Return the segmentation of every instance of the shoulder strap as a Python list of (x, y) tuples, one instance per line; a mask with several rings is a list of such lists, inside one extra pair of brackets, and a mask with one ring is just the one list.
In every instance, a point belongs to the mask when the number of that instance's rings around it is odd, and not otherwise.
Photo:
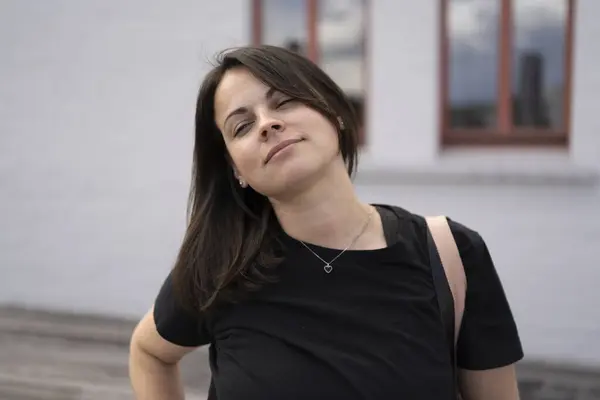
[(398, 240), (399, 230), (399, 218), (393, 209), (391, 209), (388, 207), (379, 205), (375, 205), (380, 215), (382, 222), (385, 239), (388, 246), (392, 245)]
[[(434, 245), (429, 248), (434, 247), (441, 265), (451, 293), (453, 306), (454, 322), (452, 328), (455, 343), (457, 341), (464, 311), (467, 285), (465, 273), (461, 258), (455, 241), (449, 226), (446, 216), (436, 216), (434, 217), (426, 217), (429, 232)], [(432, 264), (435, 260), (431, 260)]]
[[(449, 343), (456, 343), (458, 336), (464, 310), (466, 291), (466, 278), (462, 261), (446, 216), (433, 216), (425, 218), (428, 228), (428, 244), (435, 288), (445, 324), (450, 332)], [(397, 239), (399, 224), (397, 207), (374, 204), (380, 215), (387, 244), (391, 246)]]
[(456, 347), (463, 315), (466, 295), (466, 276), (460, 255), (446, 217), (442, 216), (425, 218), (428, 226), (427, 237), (431, 271), (442, 321), (445, 328), (453, 370), (456, 399), (462, 399), (459, 393), (458, 372)]

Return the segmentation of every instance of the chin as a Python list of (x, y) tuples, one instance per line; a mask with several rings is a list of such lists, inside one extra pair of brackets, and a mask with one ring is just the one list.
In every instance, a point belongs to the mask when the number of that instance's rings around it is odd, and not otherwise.
[(323, 169), (318, 164), (302, 163), (302, 165), (297, 165), (300, 163), (293, 163), (296, 164), (278, 170), (277, 175), (265, 180), (265, 185), (261, 185), (263, 190), (255, 189), (265, 196), (274, 198), (287, 197), (303, 191), (318, 179), (320, 173)]

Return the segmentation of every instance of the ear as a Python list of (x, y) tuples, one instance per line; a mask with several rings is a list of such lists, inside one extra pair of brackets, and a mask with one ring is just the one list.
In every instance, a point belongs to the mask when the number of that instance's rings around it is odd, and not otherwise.
[(234, 163), (229, 154), (226, 154), (227, 161), (230, 166), (231, 166), (233, 173), (234, 177), (239, 183), (242, 188), (244, 188), (248, 187), (248, 184), (238, 171), (237, 168)]
[(225, 155), (227, 162), (231, 168), (233, 172), (234, 178), (238, 181), (241, 177), (233, 161), (228, 153), (226, 151), (226, 155)]
[(234, 177), (238, 180), (241, 179), (241, 176), (237, 170), (237, 168), (233, 167), (232, 168)]
[(243, 188), (244, 188), (248, 187), (248, 183), (245, 180), (239, 173), (235, 167), (236, 166), (232, 166), (234, 176), (237, 181), (238, 179), (239, 185)]

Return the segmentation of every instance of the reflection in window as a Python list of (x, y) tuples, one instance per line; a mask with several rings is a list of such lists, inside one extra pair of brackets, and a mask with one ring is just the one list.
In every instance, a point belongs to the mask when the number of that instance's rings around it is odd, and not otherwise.
[[(575, 0), (441, 0), (444, 14), (443, 25), (442, 80), (444, 84), (443, 114), (445, 143), (452, 144), (479, 143), (512, 143), (566, 144), (570, 95), (570, 80), (573, 13), (571, 9)], [(483, 127), (488, 135), (472, 135), (481, 132)]]
[(563, 109), (565, 85), (565, 58), (566, 42), (567, 0), (514, 0), (513, 5), (513, 72), (512, 76), (513, 84), (513, 123), (517, 126), (553, 128), (559, 128), (563, 126)]
[(307, 30), (307, 0), (261, 0), (262, 23), (261, 34), (263, 44), (269, 44), (284, 47), (302, 54), (306, 55), (308, 37)]
[(364, 44), (365, 40), (364, 29), (364, 16), (365, 0), (319, 0), (318, 4), (317, 19), (317, 45), (319, 56), (319, 64), (323, 69), (346, 93), (354, 105), (362, 126), (364, 103), (364, 61), (365, 57)]
[(449, 121), (452, 128), (483, 128), (495, 125), (497, 117), (496, 112), (497, 108), (498, 42), (499, 1), (481, 0), (448, 0), (447, 10), (448, 68)]

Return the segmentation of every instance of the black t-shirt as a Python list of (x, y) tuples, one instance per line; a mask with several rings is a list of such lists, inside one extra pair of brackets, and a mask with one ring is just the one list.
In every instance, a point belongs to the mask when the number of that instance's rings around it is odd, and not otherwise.
[[(209, 345), (213, 383), (219, 400), (310, 399), (386, 399), (390, 398), (439, 400), (452, 398), (453, 376), (449, 349), (440, 315), (428, 259), (425, 219), (401, 209), (399, 216), (399, 240), (382, 249), (347, 251), (333, 263), (334, 269), (329, 275), (323, 271), (323, 263), (296, 240), (284, 234), (285, 259), (278, 269), (278, 282), (267, 286), (241, 303), (224, 307), (208, 319), (192, 318), (176, 305), (169, 276), (156, 299), (154, 316), (159, 334), (170, 342), (185, 346)], [(521, 359), (523, 353), (514, 319), (486, 245), (478, 233), (450, 220), (451, 228), (464, 264), (468, 285), (464, 315), (457, 348), (457, 363), (460, 368), (475, 370), (491, 369), (511, 364)], [(327, 261), (335, 257), (341, 251), (310, 245), (311, 249)]]

